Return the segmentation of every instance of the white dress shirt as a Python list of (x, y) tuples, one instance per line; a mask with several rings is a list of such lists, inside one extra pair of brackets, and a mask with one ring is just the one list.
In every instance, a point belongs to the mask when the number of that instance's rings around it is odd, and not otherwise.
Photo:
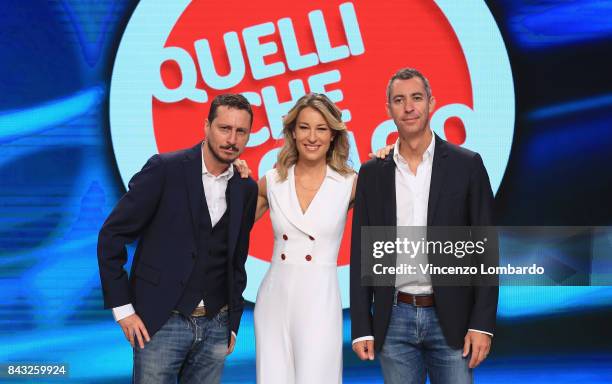
[[(396, 208), (396, 219), (398, 227), (423, 227), (422, 237), (426, 236), (427, 217), (430, 186), (435, 145), (433, 132), (431, 142), (423, 154), (421, 162), (417, 166), (416, 175), (411, 172), (408, 162), (400, 153), (400, 139), (398, 138), (395, 144), (393, 159), (396, 165), (395, 170)], [(400, 277), (396, 282), (396, 289), (402, 292), (417, 295), (429, 294), (433, 293), (430, 275), (419, 275), (418, 283), (402, 281)], [(422, 238), (415, 234), (421, 228), (411, 228), (412, 241)], [(400, 257), (397, 262), (401, 263)], [(418, 255), (422, 257), (427, 255)]]
[[(217, 176), (210, 173), (207, 169), (204, 160), (202, 155), (202, 181), (207, 205), (213, 228), (216, 225), (227, 209), (227, 203), (225, 194), (228, 182), (234, 173), (233, 166), (229, 166), (226, 171)], [(119, 321), (135, 313), (132, 303), (129, 303), (125, 305), (113, 308), (112, 310), (115, 321)], [(197, 306), (204, 306), (203, 299)]]
[[(395, 170), (396, 205), (396, 214), (397, 226), (426, 227), (427, 223), (428, 204), (435, 145), (435, 136), (432, 131), (432, 138), (431, 142), (423, 154), (422, 160), (417, 167), (416, 174), (411, 172), (408, 162), (400, 155), (400, 138), (395, 142), (393, 159), (396, 165)], [(423, 295), (433, 293), (430, 275), (421, 275), (418, 285), (408, 282), (396, 281), (396, 290), (414, 295)], [(354, 339), (353, 343), (364, 340), (374, 340), (373, 336), (364, 336)], [(470, 330), (494, 336), (490, 333), (473, 329)], [(425, 228), (422, 235), (426, 236)]]

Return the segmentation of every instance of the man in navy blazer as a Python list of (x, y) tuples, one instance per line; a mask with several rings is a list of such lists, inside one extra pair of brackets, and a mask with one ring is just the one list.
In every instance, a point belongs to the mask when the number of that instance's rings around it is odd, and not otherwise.
[[(493, 195), (486, 170), (480, 155), (442, 140), (430, 129), (430, 114), (435, 104), (428, 81), (418, 70), (406, 68), (397, 72), (390, 80), (387, 89), (387, 111), (398, 128), (399, 138), (392, 152), (385, 159), (373, 159), (362, 165), (359, 172), (353, 216), (351, 256), (351, 312), (353, 349), (359, 358), (373, 360), (376, 353), (380, 360), (385, 383), (425, 383), (427, 375), (434, 384), (455, 384), (472, 383), (474, 369), (488, 356), (495, 327), (498, 296), (498, 286), (491, 284), (456, 286), (440, 283), (440, 279), (429, 275), (423, 282), (403, 284), (396, 280), (394, 286), (370, 286), (362, 284), (361, 229), (368, 226), (453, 227), (480, 227), (492, 225)], [(496, 251), (491, 246), (492, 263), (496, 262)]]
[[(110, 308), (134, 350), (134, 381), (138, 383), (173, 383), (220, 382), (225, 357), (233, 350), (243, 308), (243, 292), (246, 286), (245, 264), (248, 252), (249, 234), (254, 221), (258, 185), (250, 178), (241, 178), (232, 165), (247, 145), (253, 118), (251, 106), (242, 95), (218, 95), (212, 102), (205, 126), (206, 140), (189, 149), (153, 156), (129, 182), (129, 189), (117, 204), (101, 228), (98, 243), (98, 258), (105, 308)], [(127, 258), (126, 244), (137, 240), (138, 244), (129, 277), (124, 268)]]

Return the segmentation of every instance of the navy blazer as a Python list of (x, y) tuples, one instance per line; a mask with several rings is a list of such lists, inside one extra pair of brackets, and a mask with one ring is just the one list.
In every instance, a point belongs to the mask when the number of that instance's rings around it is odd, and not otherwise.
[[(395, 164), (392, 151), (385, 159), (372, 159), (361, 166), (359, 174), (353, 216), (351, 250), (350, 282), (352, 338), (374, 335), (376, 351), (380, 351), (384, 342), (391, 314), (395, 290), (393, 286), (379, 286), (375, 287), (363, 285), (361, 279), (361, 226), (396, 226), (396, 209)], [(492, 216), (494, 199), (488, 176), (480, 155), (476, 153), (449, 143), (435, 135), (435, 146), (428, 205), (427, 226), (493, 226)], [(498, 286), (436, 286), (436, 280), (432, 278), (433, 289), (436, 303), (435, 309), (444, 335), (449, 345), (456, 348), (462, 348), (465, 335), (469, 328), (494, 333), (498, 298)]]
[[(198, 232), (199, 217), (204, 196), (202, 177), (201, 144), (192, 148), (153, 156), (129, 182), (129, 189), (119, 201), (101, 228), (98, 240), (98, 258), (105, 308), (112, 308), (132, 303), (136, 312), (141, 318), (151, 336), (157, 332), (170, 316), (181, 296), (198, 256)], [(238, 332), (244, 302), (242, 294), (246, 286), (245, 262), (248, 254), (249, 234), (254, 222), (257, 197), (257, 184), (252, 178), (241, 178), (236, 171), (228, 182), (229, 196), (229, 218), (227, 268), (229, 318), (228, 343), (230, 331)], [(124, 268), (127, 258), (126, 244), (139, 240), (129, 277)]]

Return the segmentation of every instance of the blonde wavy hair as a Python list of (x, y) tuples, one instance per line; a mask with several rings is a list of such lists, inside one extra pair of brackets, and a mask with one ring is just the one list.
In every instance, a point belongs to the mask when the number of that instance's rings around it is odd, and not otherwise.
[(315, 109), (323, 116), (332, 132), (332, 140), (326, 156), (326, 162), (332, 169), (344, 176), (355, 172), (348, 164), (349, 150), (349, 143), (347, 129), (341, 118), (341, 111), (325, 94), (310, 93), (301, 97), (283, 119), (283, 128), (284, 144), (278, 155), (276, 169), (281, 182), (287, 179), (289, 167), (297, 163), (299, 156), (295, 139), (292, 137), (295, 131), (297, 119), (300, 113), (304, 108), (309, 107)]

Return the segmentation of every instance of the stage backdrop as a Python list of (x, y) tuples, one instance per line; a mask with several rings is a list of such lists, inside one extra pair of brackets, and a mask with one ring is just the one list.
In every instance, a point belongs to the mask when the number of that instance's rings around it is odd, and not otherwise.
[[(611, 63), (607, 56), (612, 38), (612, 5), (599, 1), (496, 1), (494, 5), (475, 0), (349, 1), (316, 1), (292, 3), (277, 1), (120, 1), (32, 0), (0, 4), (0, 90), (0, 286), (0, 365), (31, 363), (68, 363), (67, 382), (126, 382), (131, 378), (131, 351), (109, 310), (103, 310), (96, 258), (97, 231), (133, 176), (151, 155), (192, 146), (203, 138), (203, 125), (212, 99), (220, 93), (241, 92), (253, 103), (255, 116), (250, 140), (244, 156), (257, 179), (273, 166), (282, 140), (282, 118), (298, 98), (308, 92), (325, 92), (342, 110), (351, 143), (350, 161), (356, 171), (374, 150), (394, 141), (398, 137), (385, 109), (387, 79), (398, 69), (407, 66), (418, 68), (428, 76), (437, 103), (432, 115), (432, 128), (441, 138), (481, 153), (495, 193), (497, 224), (511, 226), (609, 226), (612, 220), (611, 125), (612, 90), (604, 78)], [(601, 286), (501, 287), (497, 329), (490, 358), (477, 371), (476, 382), (608, 382), (612, 379), (610, 339), (612, 288)], [(267, 214), (254, 227), (247, 265), (249, 279), (245, 297), (252, 304), (272, 254), (272, 228)], [(245, 312), (236, 350), (227, 361), (224, 383), (253, 382), (255, 353), (251, 304)], [(345, 382), (383, 382), (376, 364), (358, 362), (350, 349), (350, 319), (345, 309)], [(337, 263), (344, 307), (348, 308), (349, 224)], [(585, 242), (587, 253), (611, 251), (612, 236), (603, 237), (603, 243)], [(530, 239), (517, 239), (528, 250)]]

